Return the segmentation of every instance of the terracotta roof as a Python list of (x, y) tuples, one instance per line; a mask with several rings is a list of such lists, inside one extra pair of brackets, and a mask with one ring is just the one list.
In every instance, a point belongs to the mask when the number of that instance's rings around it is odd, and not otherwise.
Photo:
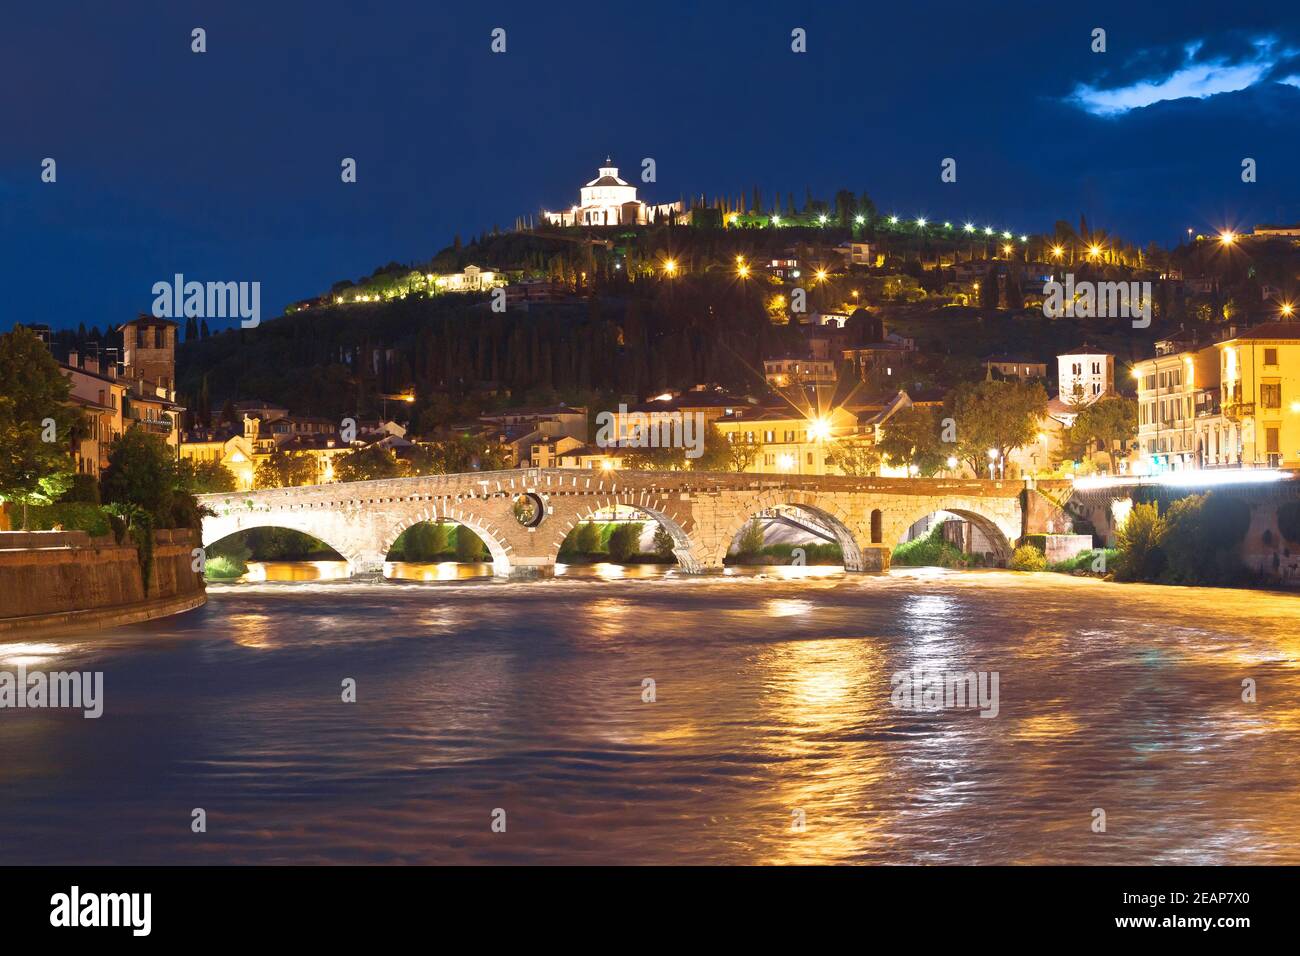
[(1300, 339), (1300, 322), (1294, 321), (1270, 321), (1246, 330), (1237, 335), (1236, 339)]

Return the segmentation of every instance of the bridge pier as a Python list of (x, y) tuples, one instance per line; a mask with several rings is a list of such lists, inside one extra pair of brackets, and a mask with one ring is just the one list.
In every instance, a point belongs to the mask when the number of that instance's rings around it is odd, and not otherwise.
[(858, 573), (881, 573), (889, 571), (892, 554), (892, 549), (882, 545), (860, 545), (862, 565), (859, 569), (853, 569)]
[(504, 577), (510, 580), (535, 580), (553, 577), (555, 570), (555, 558), (550, 556), (521, 556), (513, 555), (507, 568), (494, 568), (494, 574), (498, 577)]
[(350, 560), (348, 566), (349, 577), (354, 580), (361, 581), (380, 581), (384, 580), (383, 572), (386, 555), (376, 553), (360, 554)]

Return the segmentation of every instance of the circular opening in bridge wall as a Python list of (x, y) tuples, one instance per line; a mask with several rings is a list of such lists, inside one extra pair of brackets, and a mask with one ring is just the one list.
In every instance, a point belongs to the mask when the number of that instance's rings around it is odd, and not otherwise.
[(513, 514), (516, 520), (523, 526), (527, 528), (533, 528), (540, 525), (545, 516), (545, 506), (539, 495), (530, 492), (519, 495), (513, 501)]

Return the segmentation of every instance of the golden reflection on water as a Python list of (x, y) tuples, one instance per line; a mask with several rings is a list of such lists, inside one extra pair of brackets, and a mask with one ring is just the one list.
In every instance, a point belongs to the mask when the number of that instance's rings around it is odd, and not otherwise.
[(452, 561), (423, 563), (419, 562), (385, 562), (383, 572), (385, 577), (396, 580), (426, 582), (473, 579), (493, 575), (493, 567), (491, 563), (461, 563)]
[[(1018, 720), (1012, 725), (1011, 734), (1013, 738), (1031, 742), (1041, 742), (1056, 741), (1076, 733), (1082, 728), (1079, 722), (1073, 715), (1061, 710), (1056, 712), (1040, 714)], [(1055, 701), (1043, 705), (1051, 708), (1070, 706), (1068, 701)]]
[[(870, 811), (888, 775), (890, 761), (881, 745), (859, 739), (864, 726), (882, 722), (877, 710), (889, 701), (872, 690), (888, 683), (881, 643), (871, 638), (791, 641), (770, 647), (758, 662), (766, 690), (762, 700), (767, 725), (788, 728), (778, 739), (762, 737), (755, 743), (779, 762), (771, 780), (772, 792), (750, 811), (761, 815), (762, 863), (830, 863), (866, 852), (876, 840), (885, 818)], [(795, 830), (795, 811), (802, 811), (803, 831)]]
[(268, 614), (236, 611), (228, 614), (232, 639), (239, 646), (252, 649), (266, 649), (279, 645), (279, 633), (284, 630), (282, 619)]
[(45, 643), (16, 642), (0, 644), (0, 664), (15, 667), (22, 666), (29, 667), (46, 665), (54, 659), (67, 653), (69, 649), (60, 645)]

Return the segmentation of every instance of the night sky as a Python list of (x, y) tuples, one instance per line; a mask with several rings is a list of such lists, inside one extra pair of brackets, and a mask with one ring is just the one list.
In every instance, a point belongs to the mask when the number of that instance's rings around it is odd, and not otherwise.
[[(1087, 220), (1131, 241), (1175, 243), (1186, 231), (1300, 219), (1300, 4), (1275, 2), (976, 3), (621, 3), (243, 2), (96, 3), (9, 3), (0, 20), (0, 326), (16, 321), (105, 327), (151, 307), (151, 285), (181, 271), (189, 279), (262, 281), (264, 315), (391, 261), (425, 261), (458, 234), (466, 239), (540, 208), (567, 208), (608, 152), (632, 181), (644, 156), (656, 159), (659, 182), (640, 189), (649, 201), (752, 190), (830, 197), (838, 187), (868, 192), (883, 213), (977, 222), (1019, 232), (1050, 230), (1056, 219)], [(357, 158), (358, 183), (340, 183), (341, 158)], [(1241, 158), (1258, 160), (1258, 183), (1241, 183)], [(957, 184), (938, 179), (944, 156), (958, 160)], [(190, 30), (206, 28), (208, 52), (191, 53)], [(807, 29), (808, 53), (789, 51), (794, 27)], [(57, 184), (39, 181), (44, 157), (57, 159)], [(507, 29), (507, 53), (490, 53), (490, 32)], [(1107, 53), (1090, 51), (1092, 28), (1107, 29)]]

